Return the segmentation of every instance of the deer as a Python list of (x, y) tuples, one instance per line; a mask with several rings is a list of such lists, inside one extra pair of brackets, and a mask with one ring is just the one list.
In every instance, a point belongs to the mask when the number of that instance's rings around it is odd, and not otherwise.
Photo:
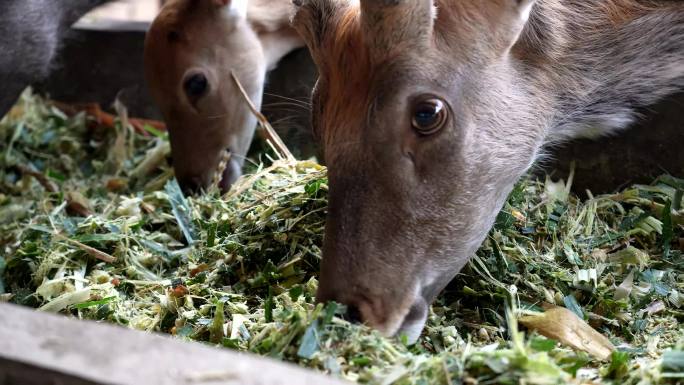
[(292, 23), (309, 48), (320, 74), (312, 95), (312, 123), (321, 144), (328, 170), (329, 201), (317, 301), (346, 303), (350, 318), (369, 325), (387, 336), (403, 335), (412, 343), (421, 336), (432, 301), (461, 270), (486, 237), (514, 184), (544, 155), (549, 146), (574, 138), (617, 134), (638, 118), (638, 110), (684, 89), (684, 2), (659, 0), (294, 0), (297, 9)]
[(69, 28), (82, 16), (92, 9), (107, 2), (107, 0), (7, 0), (3, 2), (0, 18), (0, 81), (2, 87), (0, 94), (0, 119), (6, 114), (26, 87), (48, 77), (51, 71), (55, 69), (57, 54)]
[[(187, 193), (195, 193), (207, 188), (214, 180), (214, 174), (220, 172), (219, 190), (226, 192), (242, 173), (242, 167), (257, 125), (257, 119), (244, 98), (238, 82), (256, 109), (260, 109), (267, 72), (275, 68), (280, 59), (293, 50), (304, 46), (304, 42), (290, 24), (294, 7), (289, 0), (173, 0), (166, 3), (152, 24), (146, 36), (144, 57), (146, 81), (154, 101), (160, 109), (168, 129), (171, 146), (172, 165), (180, 187)], [(225, 166), (221, 172), (219, 165), (223, 162)]]

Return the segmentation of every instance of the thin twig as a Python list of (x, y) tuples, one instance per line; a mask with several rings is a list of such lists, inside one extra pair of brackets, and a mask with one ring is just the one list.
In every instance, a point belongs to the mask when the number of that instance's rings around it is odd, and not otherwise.
[(247, 94), (244, 88), (233, 71), (231, 75), (235, 83), (248, 105), (250, 109), (257, 119), (259, 123), (265, 130), (267, 138), (277, 155), (282, 159), (286, 159), (289, 161), (295, 161), (295, 158), (280, 137), (269, 123), (267, 119), (255, 106)]
[(80, 242), (73, 240), (58, 233), (54, 233), (55, 237), (73, 245), (76, 246), (88, 254), (97, 259), (109, 263), (113, 263), (117, 261), (117, 258), (109, 254), (86, 245)]
[(45, 189), (47, 192), (54, 193), (59, 191), (58, 186), (54, 182), (50, 181), (48, 177), (42, 173), (34, 170), (27, 166), (21, 165), (16, 166), (22, 174), (30, 176), (36, 179)]

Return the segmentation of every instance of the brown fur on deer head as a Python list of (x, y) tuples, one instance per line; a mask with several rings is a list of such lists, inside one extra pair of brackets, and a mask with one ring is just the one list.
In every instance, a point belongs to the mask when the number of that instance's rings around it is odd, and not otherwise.
[(187, 191), (195, 191), (208, 186), (217, 170), (219, 163), (229, 150), (231, 158), (222, 176), (220, 186), (225, 192), (239, 175), (254, 132), (256, 121), (232, 77), (233, 72), (258, 109), (261, 105), (265, 75), (284, 55), (303, 44), (289, 24), (293, 4), (286, 0), (173, 0), (165, 5), (151, 27), (146, 39), (145, 54), (146, 79), (153, 96), (163, 114), (169, 130), (172, 149), (173, 165), (179, 184)]
[(499, 0), (483, 2), (479, 0), (452, 2), (448, 7), (436, 8), (432, 0), (361, 0), (359, 5), (340, 1), (304, 0), (293, 23), (307, 41), (321, 74), (313, 97), (313, 122), (322, 140), (329, 171), (330, 199), (318, 300), (337, 300), (357, 309), (363, 321), (391, 336), (401, 331), (415, 341), (423, 327), (430, 303), (480, 245), (515, 180), (531, 165), (544, 137), (540, 129), (531, 129), (525, 120), (535, 112), (522, 110), (515, 102), (521, 91), (511, 92), (516, 82), (505, 69), (514, 66), (510, 48), (516, 43), (532, 6), (530, 1)]

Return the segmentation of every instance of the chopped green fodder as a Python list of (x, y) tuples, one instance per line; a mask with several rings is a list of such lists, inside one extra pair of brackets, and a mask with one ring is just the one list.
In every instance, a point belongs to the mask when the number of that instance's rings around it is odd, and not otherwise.
[[(406, 346), (400, 338), (390, 340), (363, 326), (353, 325), (338, 317), (344, 310), (340, 304), (314, 305), (314, 298), (326, 208), (326, 169), (312, 162), (274, 162), (241, 179), (231, 193), (221, 198), (215, 188), (202, 197), (183, 198), (165, 160), (169, 146), (162, 134), (142, 135), (131, 130), (122, 118), (115, 128), (102, 128), (82, 115), (68, 117), (29, 92), (0, 128), (0, 299), (84, 319), (104, 320), (136, 329), (169, 333), (179, 337), (277, 358), (365, 384), (551, 384), (574, 383), (629, 384), (684, 384), (684, 259), (681, 252), (684, 241), (683, 180), (664, 176), (649, 186), (634, 186), (620, 193), (579, 201), (564, 183), (524, 181), (518, 184), (477, 256), (433, 305), (425, 332), (417, 345)], [(536, 318), (552, 334), (570, 320), (597, 330), (594, 342), (607, 353), (605, 361), (569, 348), (573, 342), (548, 339), (524, 326), (535, 325)], [(552, 317), (568, 310), (572, 316)]]

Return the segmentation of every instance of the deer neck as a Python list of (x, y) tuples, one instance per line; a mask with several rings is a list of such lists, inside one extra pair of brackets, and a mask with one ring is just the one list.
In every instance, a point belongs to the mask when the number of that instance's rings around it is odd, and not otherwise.
[(520, 42), (514, 49), (523, 75), (531, 79), (531, 85), (538, 94), (548, 95), (554, 107), (550, 109), (554, 115), (547, 130), (548, 141), (555, 141), (578, 137), (591, 137), (603, 135), (628, 127), (636, 118), (638, 109), (651, 105), (670, 94), (684, 89), (684, 5), (679, 2), (622, 0), (589, 0), (575, 1), (543, 0), (538, 3)]

